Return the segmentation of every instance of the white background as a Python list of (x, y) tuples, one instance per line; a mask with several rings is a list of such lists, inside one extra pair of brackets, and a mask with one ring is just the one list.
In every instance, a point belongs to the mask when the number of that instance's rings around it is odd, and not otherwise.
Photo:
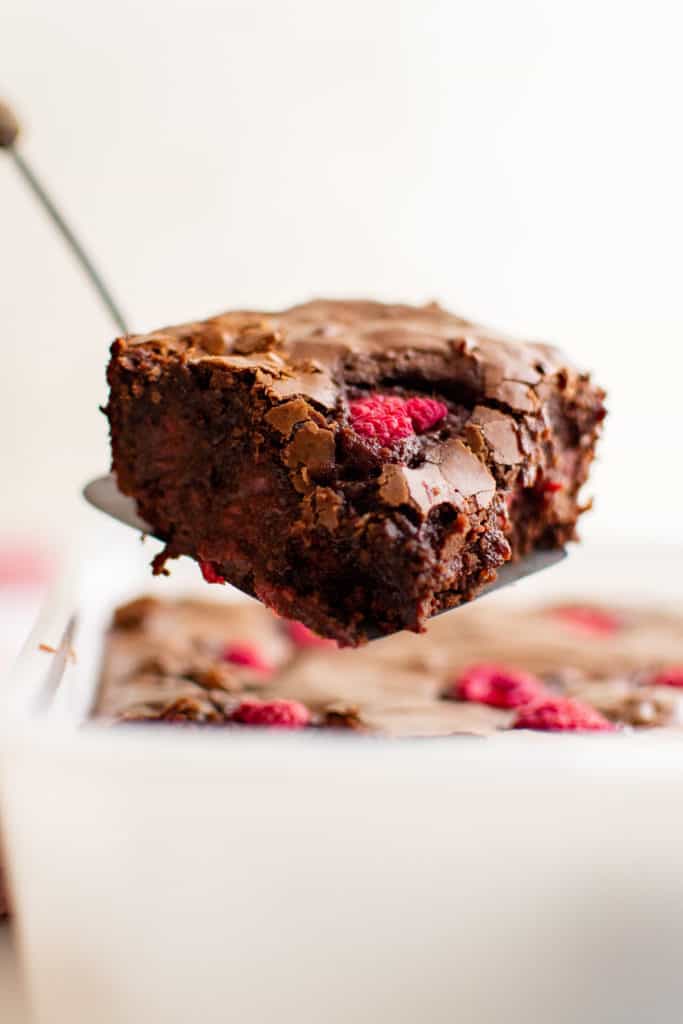
[[(583, 531), (587, 536), (680, 539), (683, 342), (681, 266), (683, 162), (681, 28), (675, 2), (390, 0), (206, 2), (59, 0), (0, 0), (1, 92), (13, 101), (25, 120), (24, 148), (99, 259), (137, 330), (238, 305), (276, 306), (327, 293), (419, 300), (435, 297), (461, 312), (514, 331), (557, 341), (609, 388), (612, 413), (592, 488), (599, 500)], [(3, 495), (0, 529), (59, 537), (94, 521), (76, 496), (83, 480), (108, 468), (106, 425), (96, 406), (105, 400), (104, 363), (114, 329), (6, 159), (0, 159), (0, 418)]]

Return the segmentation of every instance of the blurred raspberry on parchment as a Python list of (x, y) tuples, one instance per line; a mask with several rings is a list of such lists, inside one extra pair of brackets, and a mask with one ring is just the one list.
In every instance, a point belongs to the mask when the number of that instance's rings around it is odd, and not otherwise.
[(55, 555), (45, 546), (28, 537), (6, 537), (0, 537), (0, 672), (6, 670), (19, 652), (37, 617), (49, 586), (55, 578), (57, 563)]

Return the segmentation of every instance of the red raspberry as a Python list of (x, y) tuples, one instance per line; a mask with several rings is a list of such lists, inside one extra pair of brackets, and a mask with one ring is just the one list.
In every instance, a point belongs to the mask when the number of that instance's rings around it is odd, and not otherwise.
[(254, 699), (245, 699), (232, 711), (231, 720), (245, 725), (292, 729), (304, 728), (310, 721), (310, 713), (305, 705), (295, 700), (278, 700), (262, 701)]
[(350, 404), (350, 408), (359, 410), (362, 415), (366, 408), (371, 411), (379, 407), (384, 411), (405, 411), (406, 400), (400, 396), (377, 393), (370, 393), (361, 398), (355, 399)]
[(284, 624), (289, 637), (295, 646), (302, 648), (326, 648), (339, 646), (335, 640), (324, 638), (319, 636), (302, 623), (295, 621), (289, 621)]
[(209, 561), (204, 561), (200, 560), (199, 564), (202, 575), (204, 579), (207, 583), (218, 584), (223, 584), (227, 581), (223, 576), (219, 574), (216, 568), (216, 563)]
[(561, 481), (549, 478), (541, 480), (540, 489), (544, 494), (551, 494), (559, 492), (564, 489), (564, 485)]
[(683, 688), (683, 665), (669, 667), (658, 672), (650, 680), (651, 685), (668, 686), (672, 687)]
[(566, 605), (550, 609), (549, 614), (565, 623), (588, 633), (608, 636), (616, 633), (622, 628), (622, 622), (616, 614), (595, 607)]
[(41, 550), (28, 543), (24, 544), (20, 541), (11, 541), (0, 547), (0, 586), (38, 586), (43, 584), (51, 578), (53, 573), (53, 566), (49, 557)]
[(545, 693), (543, 683), (533, 675), (501, 665), (484, 663), (471, 666), (464, 671), (454, 683), (451, 695), (457, 699), (482, 703), (501, 708), (517, 708), (543, 698)]
[(436, 399), (428, 397), (414, 397), (407, 400), (405, 404), (405, 410), (410, 418), (416, 432), (424, 432), (430, 430), (448, 414), (448, 408), (444, 403)]
[(386, 446), (414, 434), (412, 422), (405, 408), (405, 402), (400, 398), (377, 394), (373, 394), (366, 398), (354, 400), (349, 403), (349, 410), (352, 426), (358, 434)]
[(590, 705), (569, 698), (549, 697), (526, 706), (518, 712), (513, 728), (555, 732), (576, 732), (593, 731), (612, 732), (616, 730), (616, 726)]
[(265, 659), (254, 646), (247, 644), (234, 643), (225, 645), (222, 654), (222, 660), (229, 663), (249, 668), (264, 674), (271, 674), (273, 670), (272, 664)]

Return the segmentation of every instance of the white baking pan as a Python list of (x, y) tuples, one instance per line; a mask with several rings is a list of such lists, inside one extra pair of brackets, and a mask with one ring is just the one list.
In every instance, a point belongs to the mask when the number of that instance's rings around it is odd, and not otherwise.
[[(134, 553), (128, 534), (119, 554), (107, 538), (108, 557), (85, 559), (84, 571), (55, 595), (6, 688), (0, 757), (3, 817), (24, 969), (38, 1024), (265, 1024), (563, 1022), (678, 1023), (683, 1005), (683, 741), (678, 734), (575, 736), (507, 734), (497, 738), (394, 742), (340, 735), (267, 735), (83, 725), (95, 687), (104, 626), (115, 603), (140, 591), (180, 590), (197, 568), (188, 565), (162, 583), (140, 575), (151, 552)], [(585, 551), (499, 600), (526, 600), (551, 595), (625, 596), (637, 581), (639, 598), (676, 601), (681, 552)], [(59, 648), (57, 656), (36, 650), (41, 641)]]

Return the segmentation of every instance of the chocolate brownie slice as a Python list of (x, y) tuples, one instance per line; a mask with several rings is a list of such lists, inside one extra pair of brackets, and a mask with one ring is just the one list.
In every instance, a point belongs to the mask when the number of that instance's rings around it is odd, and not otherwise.
[(252, 601), (235, 604), (188, 600), (160, 601), (147, 598), (118, 609), (107, 639), (95, 718), (118, 722), (165, 722), (185, 725), (242, 728), (245, 724), (318, 729), (333, 728), (398, 737), (440, 737), (462, 734), (486, 736), (516, 727), (529, 707), (541, 704), (545, 715), (533, 727), (575, 731), (578, 723), (609, 732), (611, 726), (682, 729), (683, 723), (683, 615), (651, 609), (612, 609), (568, 606), (520, 609), (492, 602), (467, 608), (451, 621), (436, 618), (419, 641), (407, 634), (392, 636), (354, 651), (340, 650), (334, 642), (321, 640), (296, 623), (280, 620)]
[(316, 301), (276, 314), (239, 312), (114, 342), (108, 373), (113, 466), (121, 490), (136, 499), (139, 512), (166, 546), (153, 565), (161, 573), (166, 559), (184, 554), (197, 558), (208, 581), (228, 581), (283, 614), (347, 645), (406, 628), (419, 631), (432, 614), (468, 600), (495, 577), (496, 568), (538, 546), (553, 547), (573, 538), (581, 505), (578, 492), (587, 475), (604, 410), (603, 393), (550, 346), (509, 341), (432, 305), (418, 308), (359, 301)]

